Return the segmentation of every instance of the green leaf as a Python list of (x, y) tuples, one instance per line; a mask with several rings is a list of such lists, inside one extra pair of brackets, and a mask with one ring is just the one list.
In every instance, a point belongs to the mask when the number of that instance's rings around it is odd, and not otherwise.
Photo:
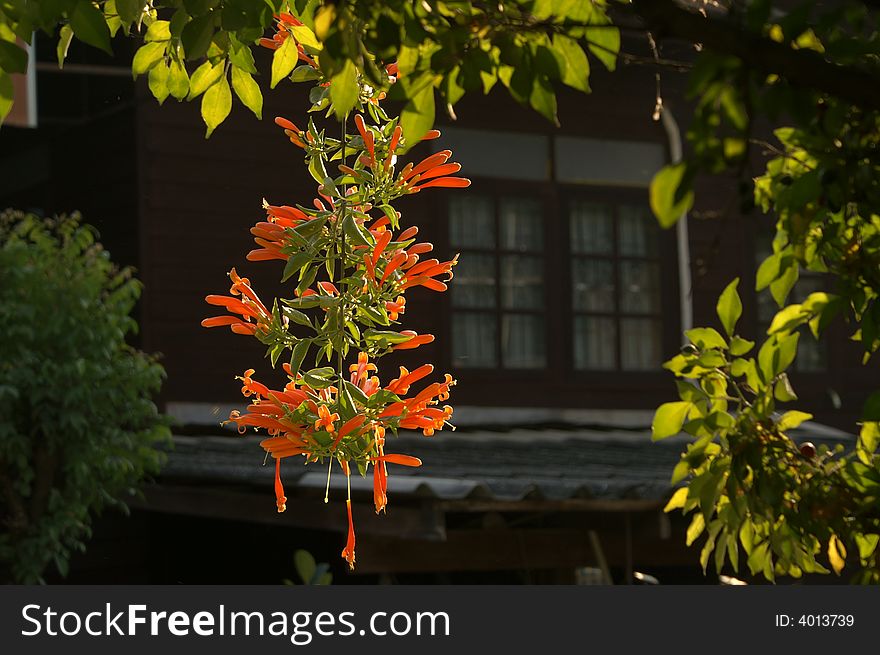
[(234, 39), (232, 39), (232, 43), (228, 53), (228, 58), (231, 64), (236, 67), (253, 75), (258, 74), (254, 62), (254, 58), (250, 48)]
[(13, 84), (10, 76), (4, 71), (0, 70), (0, 123), (4, 120), (11, 110), (14, 101), (13, 94)]
[(150, 25), (145, 34), (144, 39), (145, 42), (160, 42), (171, 40), (170, 22), (166, 20), (156, 20)]
[(652, 440), (656, 441), (662, 439), (676, 435), (679, 433), (688, 413), (693, 406), (692, 402), (680, 401), (664, 403), (656, 410), (652, 425)]
[(777, 424), (778, 429), (783, 432), (797, 427), (804, 422), (813, 418), (811, 414), (794, 410), (785, 412), (780, 418)]
[(734, 356), (741, 356), (749, 352), (755, 345), (754, 341), (747, 340), (737, 336), (732, 336), (730, 344), (730, 353)]
[(535, 77), (529, 98), (530, 105), (539, 113), (558, 127), (559, 123), (557, 116), (557, 104), (556, 97), (551, 84), (545, 77)]
[(296, 67), (293, 71), (290, 77), (291, 81), (295, 83), (317, 80), (321, 78), (321, 73), (310, 65), (305, 64)]
[(780, 253), (774, 253), (766, 258), (760, 265), (756, 274), (756, 291), (760, 291), (769, 286), (779, 275), (781, 261), (781, 257)]
[(154, 66), (149, 70), (148, 81), (149, 87), (152, 93), (159, 103), (161, 105), (170, 93), (168, 86), (168, 80), (171, 69), (163, 63)]
[(285, 265), (282, 275), (281, 282), (284, 282), (292, 276), (297, 273), (305, 266), (311, 262), (313, 258), (313, 254), (307, 250), (303, 250), (290, 257)]
[(590, 65), (586, 55), (579, 44), (573, 39), (562, 34), (554, 34), (552, 40), (552, 49), (560, 68), (562, 82), (571, 87), (587, 93), (591, 90), (589, 84)]
[(304, 25), (292, 27), (290, 31), (298, 43), (315, 50), (320, 50), (321, 46), (311, 29)]
[(298, 52), (295, 41), (289, 38), (284, 41), (281, 47), (275, 50), (272, 58), (271, 77), (270, 87), (274, 89), (280, 81), (288, 76), (294, 68), (298, 60)]
[(827, 553), (831, 567), (838, 576), (845, 566), (845, 560), (847, 552), (845, 546), (836, 534), (832, 533), (828, 543)]
[(90, 2), (77, 1), (70, 15), (70, 25), (77, 39), (87, 44), (100, 49), (112, 56), (112, 51), (110, 41), (110, 31), (102, 11)]
[(24, 49), (13, 43), (4, 40), (0, 40), (0, 68), (9, 73), (16, 73), (23, 74), (27, 72), (28, 58), (27, 52)]
[(588, 43), (588, 47), (592, 54), (605, 66), (608, 71), (614, 71), (616, 67), (617, 58), (620, 48), (620, 32), (618, 28), (608, 25), (600, 27), (589, 27), (584, 30), (584, 36)]
[(689, 475), (691, 468), (687, 460), (682, 458), (675, 466), (671, 477), (670, 484), (675, 485), (685, 479)]
[(650, 205), (661, 226), (666, 229), (672, 226), (692, 207), (694, 200), (694, 194), (687, 166), (682, 162), (665, 166), (653, 178), (650, 187)]
[(231, 75), (232, 81), (232, 87), (237, 95), (244, 105), (252, 111), (258, 119), (262, 119), (262, 109), (263, 99), (260, 89), (250, 73), (233, 66)]
[(695, 345), (701, 348), (714, 348), (727, 349), (727, 344), (722, 335), (712, 328), (694, 328), (684, 332), (688, 339)]
[(427, 84), (411, 98), (402, 111), (400, 124), (408, 149), (417, 144), (433, 125), (435, 117), (434, 91), (433, 85)]
[(124, 23), (131, 24), (139, 19), (146, 3), (145, 0), (116, 0), (116, 8), (119, 16)]
[(330, 95), (332, 108), (337, 118), (341, 120), (345, 118), (350, 111), (354, 108), (357, 102), (359, 89), (357, 81), (357, 71), (353, 62), (347, 59), (341, 71), (332, 78), (330, 86)]
[(358, 225), (351, 213), (347, 213), (342, 224), (344, 234), (348, 238), (356, 245), (361, 246), (371, 247), (375, 245), (369, 232), (362, 227)]
[(866, 560), (872, 556), (880, 540), (880, 535), (876, 534), (856, 534), (855, 539), (859, 552), (859, 559)]
[(788, 368), (794, 359), (796, 353), (799, 333), (783, 335), (774, 335), (763, 344), (758, 354), (758, 365), (765, 382), (769, 383), (774, 377)]
[(70, 43), (74, 35), (71, 26), (66, 24), (61, 27), (59, 34), (59, 40), (56, 47), (56, 51), (59, 67), (63, 69), (63, 65), (66, 58)]
[(308, 551), (300, 549), (295, 552), (294, 559), (297, 572), (304, 584), (309, 584), (313, 577), (317, 566), (313, 556)]
[(209, 13), (198, 17), (187, 23), (182, 30), (181, 39), (185, 52), (187, 60), (192, 60), (200, 58), (206, 54), (213, 38), (215, 17), (213, 13)]
[(306, 314), (290, 307), (286, 307), (282, 309), (284, 316), (296, 323), (303, 326), (312, 327), (312, 323)]
[(197, 97), (203, 93), (223, 76), (225, 66), (222, 60), (213, 66), (209, 60), (205, 62), (194, 71), (190, 79), (189, 92), (186, 100), (191, 100)]
[(705, 526), (705, 519), (703, 514), (698, 512), (694, 516), (687, 530), (686, 537), (686, 545), (691, 546), (704, 530)]
[(797, 396), (786, 373), (781, 373), (774, 388), (774, 397), (781, 402), (789, 402), (797, 400)]
[(201, 105), (201, 114), (207, 127), (206, 138), (209, 138), (215, 129), (224, 121), (231, 111), (232, 103), (232, 96), (229, 84), (225, 76), (223, 76), (205, 92)]
[(300, 369), (311, 344), (310, 340), (303, 339), (299, 341), (293, 349), (292, 352), (289, 364), (293, 373), (297, 373)]
[(799, 267), (797, 263), (793, 261), (781, 271), (781, 275), (769, 284), (770, 292), (778, 306), (782, 307), (785, 303), (786, 299), (794, 285), (797, 281), (799, 276)]
[(880, 391), (872, 393), (868, 398), (863, 407), (862, 416), (862, 421), (880, 421)]
[(799, 304), (794, 304), (785, 307), (775, 315), (767, 331), (768, 335), (784, 331), (787, 332), (800, 326), (809, 318), (809, 314), (805, 312), (803, 306)]
[(873, 455), (880, 444), (880, 423), (872, 421), (866, 422), (862, 425), (857, 443), (857, 453), (861, 461), (868, 466), (873, 466)]
[(674, 493), (664, 508), (663, 512), (669, 512), (675, 510), (675, 509), (684, 507), (688, 496), (688, 487), (682, 487), (674, 492)]
[(739, 530), (739, 538), (744, 550), (748, 554), (752, 552), (754, 537), (754, 528), (752, 522), (747, 519), (742, 524)]
[(185, 99), (189, 92), (189, 78), (186, 70), (184, 66), (180, 61), (175, 60), (171, 62), (168, 83), (168, 87), (171, 95), (179, 101)]
[(739, 278), (735, 278), (723, 291), (718, 300), (716, 307), (717, 314), (727, 334), (732, 337), (737, 323), (742, 314), (743, 306), (737, 290)]
[(135, 78), (149, 71), (158, 63), (162, 60), (165, 54), (166, 44), (159, 42), (151, 42), (143, 45), (136, 52), (132, 61), (132, 72)]

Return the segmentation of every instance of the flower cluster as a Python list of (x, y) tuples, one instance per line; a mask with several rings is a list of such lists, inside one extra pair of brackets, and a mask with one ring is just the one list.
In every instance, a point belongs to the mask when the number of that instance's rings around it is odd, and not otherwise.
[[(246, 255), (249, 262), (274, 261), (283, 262), (282, 282), (291, 284), (292, 295), (264, 305), (248, 280), (232, 269), (230, 296), (209, 295), (206, 302), (225, 309), (228, 314), (204, 319), (204, 327), (229, 326), (233, 332), (255, 337), (265, 344), (273, 367), (280, 359), (288, 380), (283, 389), (272, 389), (257, 381), (251, 368), (239, 377), (243, 395), (251, 401), (245, 411), (233, 411), (228, 420), (243, 433), (249, 428), (267, 431), (261, 447), (274, 459), (277, 511), (286, 511), (287, 502), (281, 478), (281, 459), (294, 456), (328, 466), (328, 481), (335, 460), (348, 479), (354, 466), (363, 476), (372, 471), (375, 510), (382, 513), (387, 503), (388, 465), (420, 466), (418, 458), (386, 451), (386, 435), (396, 435), (400, 429), (420, 430), (426, 437), (450, 424), (452, 408), (444, 404), (455, 381), (447, 374), (430, 382), (435, 367), (427, 363), (411, 371), (400, 366), (398, 377), (383, 385), (378, 375), (377, 360), (397, 350), (412, 349), (433, 341), (435, 336), (396, 328), (407, 307), (406, 294), (415, 287), (443, 293), (452, 277), (457, 256), (445, 262), (429, 256), (433, 244), (417, 241), (417, 226), (401, 227), (401, 216), (390, 204), (399, 197), (435, 187), (463, 188), (471, 182), (455, 175), (461, 168), (446, 149), (397, 169), (398, 160), (408, 148), (399, 119), (388, 117), (378, 103), (383, 95), (358, 79), (360, 112), (353, 116), (354, 131), (344, 121), (340, 138), (331, 137), (311, 119), (304, 130), (286, 118), (275, 119), (289, 140), (303, 151), (308, 170), (319, 186), (311, 205), (264, 205), (265, 218), (251, 228), (256, 247)], [(261, 42), (274, 50), (296, 35), (300, 22), (290, 14), (279, 15), (277, 34)], [(347, 503), (349, 523), (343, 557), (354, 567), (355, 539), (349, 483)], [(319, 94), (312, 111), (328, 107), (327, 82), (317, 75)], [(297, 43), (301, 61), (317, 70), (314, 53)], [(440, 133), (433, 129), (423, 139), (436, 139)], [(316, 369), (303, 365), (311, 353)], [(393, 83), (396, 66), (385, 67)]]

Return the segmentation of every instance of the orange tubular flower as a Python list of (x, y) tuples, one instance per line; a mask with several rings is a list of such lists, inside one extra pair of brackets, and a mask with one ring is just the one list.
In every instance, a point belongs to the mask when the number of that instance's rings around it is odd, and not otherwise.
[(348, 522), (348, 529), (346, 545), (341, 554), (341, 555), (349, 564), (350, 570), (354, 570), (356, 558), (355, 557), (355, 546), (356, 542), (351, 505), (351, 500), (347, 498), (346, 503)]
[(350, 366), (349, 370), (351, 374), (350, 381), (354, 384), (358, 385), (368, 377), (370, 371), (376, 371), (377, 369), (376, 365), (369, 362), (367, 353), (362, 352), (358, 354), (358, 363)]
[(400, 366), (400, 377), (392, 381), (385, 389), (396, 394), (407, 394), (410, 386), (421, 379), (433, 372), (434, 366), (430, 364), (424, 364), (410, 373), (405, 367)]
[(399, 317), (399, 315), (404, 313), (405, 309), (405, 300), (404, 296), (398, 296), (394, 302), (390, 301), (386, 302), (385, 307), (389, 315), (389, 320), (396, 321)]
[(302, 136), (303, 132), (294, 123), (287, 119), (282, 117), (275, 117), (275, 124), (283, 128), (285, 133), (293, 144), (301, 148), (305, 149), (306, 146)]
[(400, 334), (411, 336), (409, 340), (392, 346), (392, 350), (398, 350), (413, 349), (427, 343), (433, 342), (435, 339), (434, 335), (428, 334), (420, 335), (413, 331), (409, 330), (404, 330)]
[(346, 502), (348, 522), (348, 531), (346, 545), (341, 554), (343, 558), (347, 561), (351, 570), (353, 570), (355, 565), (355, 534), (352, 514), (351, 503), (350, 470), (347, 462), (340, 459), (340, 463), (346, 476), (348, 496)]
[(280, 469), (281, 459), (277, 458), (275, 461), (276, 464), (275, 479), (274, 485), (275, 487), (277, 510), (280, 513), (285, 511), (287, 498), (284, 494), (284, 490), (280, 476)]
[(375, 160), (375, 150), (374, 137), (371, 131), (367, 130), (365, 124), (363, 117), (359, 114), (355, 114), (354, 121), (356, 126), (361, 136), (369, 155), (369, 164), (371, 167)]
[(206, 318), (200, 324), (205, 327), (229, 326), (234, 333), (252, 335), (259, 329), (264, 329), (272, 320), (272, 315), (263, 304), (251, 287), (248, 279), (239, 277), (233, 267), (229, 274), (233, 281), (230, 293), (241, 297), (239, 298), (217, 295), (208, 295), (205, 299), (207, 303), (217, 306), (222, 306), (232, 313), (238, 314), (241, 318), (233, 316), (221, 316)]
[(322, 429), (322, 427), (326, 428), (326, 431), (331, 433), (335, 431), (334, 422), (339, 420), (339, 414), (335, 413), (331, 414), (327, 406), (322, 404), (318, 409), (319, 418), (314, 422), (314, 428), (316, 431)]
[(471, 180), (459, 177), (441, 177), (412, 187), (411, 192), (416, 193), (425, 188), (435, 187), (458, 188), (465, 188), (471, 186)]

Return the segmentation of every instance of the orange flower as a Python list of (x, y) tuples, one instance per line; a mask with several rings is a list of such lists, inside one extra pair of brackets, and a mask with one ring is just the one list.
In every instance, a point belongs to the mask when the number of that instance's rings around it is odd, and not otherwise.
[(281, 459), (277, 458), (275, 461), (276, 465), (275, 478), (275, 487), (277, 511), (280, 513), (286, 510), (286, 498), (280, 476), (280, 467)]
[(404, 342), (392, 346), (392, 349), (396, 350), (413, 349), (427, 343), (433, 342), (435, 339), (434, 335), (428, 334), (420, 335), (413, 331), (409, 330), (405, 330), (400, 333), (412, 337)]
[(386, 301), (385, 307), (388, 312), (390, 320), (395, 321), (399, 318), (399, 315), (404, 313), (405, 309), (405, 300), (404, 296), (398, 296), (395, 301)]
[(344, 472), (346, 476), (348, 497), (346, 503), (348, 522), (348, 533), (345, 547), (340, 555), (347, 561), (351, 570), (353, 570), (355, 565), (355, 534), (352, 514), (351, 503), (350, 470), (346, 461), (340, 460)]
[(367, 353), (361, 352), (358, 355), (358, 363), (356, 364), (350, 365), (349, 370), (352, 374), (349, 380), (354, 384), (358, 384), (368, 377), (370, 371), (376, 371), (377, 369), (375, 364), (369, 363), (369, 359)]
[(410, 373), (405, 367), (400, 366), (400, 376), (389, 384), (386, 389), (396, 394), (404, 394), (408, 393), (410, 386), (421, 379), (433, 372), (434, 366), (430, 364), (424, 364)]
[(200, 323), (204, 327), (214, 327), (228, 325), (234, 333), (253, 335), (259, 329), (264, 329), (272, 320), (272, 315), (266, 308), (252, 289), (247, 278), (240, 278), (233, 267), (229, 274), (233, 281), (230, 293), (241, 297), (237, 298), (217, 295), (208, 295), (205, 299), (208, 303), (217, 306), (222, 306), (232, 313), (239, 314), (241, 318), (233, 316), (221, 316), (206, 318)]
[(318, 414), (319, 418), (314, 422), (314, 430), (321, 430), (323, 426), (326, 430), (326, 431), (331, 433), (335, 431), (334, 422), (339, 420), (339, 414), (335, 413), (331, 414), (327, 406), (322, 404), (318, 409)]

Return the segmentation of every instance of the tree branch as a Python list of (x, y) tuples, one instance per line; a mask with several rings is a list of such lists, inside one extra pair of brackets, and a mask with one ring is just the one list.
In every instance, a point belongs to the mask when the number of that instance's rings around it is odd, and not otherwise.
[(716, 52), (734, 56), (750, 67), (768, 74), (777, 74), (793, 85), (816, 90), (831, 95), (865, 109), (880, 110), (880, 76), (854, 66), (833, 64), (816, 51), (805, 49), (796, 49), (748, 31), (730, 19), (714, 18), (708, 19), (696, 12), (684, 8), (673, 0), (633, 0), (634, 11), (645, 21), (646, 28), (657, 35), (678, 38), (697, 43)]

